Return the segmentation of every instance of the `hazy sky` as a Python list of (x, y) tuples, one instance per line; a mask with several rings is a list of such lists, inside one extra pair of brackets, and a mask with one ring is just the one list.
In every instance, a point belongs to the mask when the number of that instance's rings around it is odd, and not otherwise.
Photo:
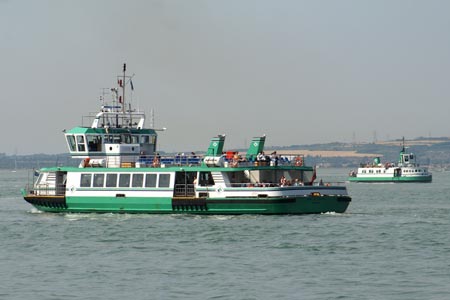
[(113, 86), (124, 62), (134, 77), (134, 104), (149, 113), (154, 108), (156, 127), (168, 127), (159, 137), (161, 151), (206, 150), (211, 137), (224, 132), (227, 136), (225, 149), (246, 147), (253, 136), (267, 134), (267, 145), (287, 145), (342, 141), (366, 141), (423, 136), (450, 136), (450, 1), (377, 0), (251, 1), (242, 0), (114, 1), (108, 0), (62, 1), (0, 0), (0, 79), (2, 112), (0, 151), (8, 154), (57, 153), (67, 152), (62, 131), (80, 124), (82, 115), (98, 110), (101, 88)]

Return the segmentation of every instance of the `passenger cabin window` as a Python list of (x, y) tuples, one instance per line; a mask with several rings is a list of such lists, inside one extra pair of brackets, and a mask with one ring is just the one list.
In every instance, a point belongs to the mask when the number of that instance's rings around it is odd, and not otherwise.
[(41, 184), (43, 182), (44, 174), (45, 173), (39, 173), (39, 175), (36, 181), (36, 185)]
[(160, 174), (159, 177), (159, 182), (158, 187), (169, 187), (170, 185), (170, 174)]
[(116, 187), (117, 183), (117, 174), (107, 174), (106, 177), (106, 187)]
[(130, 187), (130, 174), (120, 174), (119, 179), (119, 187)]
[(156, 183), (157, 175), (155, 174), (146, 174), (145, 185), (145, 187), (156, 187)]
[(132, 181), (132, 187), (142, 187), (143, 185), (143, 180), (144, 174), (133, 174)]
[(215, 184), (211, 172), (200, 172), (199, 177), (200, 177), (198, 182), (200, 186), (212, 186)]
[(104, 180), (105, 174), (94, 174), (93, 187), (103, 187), (104, 183)]
[(76, 144), (75, 137), (72, 135), (67, 135), (66, 137), (69, 148), (71, 152), (75, 152), (76, 150)]
[(92, 174), (81, 174), (80, 185), (80, 187), (89, 187), (91, 186), (91, 182)]

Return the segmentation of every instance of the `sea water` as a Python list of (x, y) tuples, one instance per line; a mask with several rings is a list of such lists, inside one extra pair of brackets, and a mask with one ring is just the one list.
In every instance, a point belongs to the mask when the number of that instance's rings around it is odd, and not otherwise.
[[(38, 212), (22, 199), (19, 189), (27, 183), (28, 171), (12, 172), (4, 169), (0, 174), (0, 299), (267, 299), (450, 299), (450, 173), (434, 172), (432, 183), (373, 184), (347, 183), (352, 200), (346, 213), (338, 214), (267, 216), (258, 215), (224, 216), (99, 214), (55, 214)], [(347, 169), (319, 169), (318, 180), (345, 181)]]

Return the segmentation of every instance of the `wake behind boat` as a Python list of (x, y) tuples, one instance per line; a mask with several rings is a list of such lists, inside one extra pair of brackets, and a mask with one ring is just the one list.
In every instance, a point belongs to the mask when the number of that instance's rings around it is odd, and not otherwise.
[(125, 75), (126, 68), (124, 64), (123, 75), (118, 77), (118, 88), (113, 89), (112, 103), (105, 103), (92, 119), (91, 125), (76, 127), (64, 133), (71, 156), (82, 160), (79, 167), (57, 167), (41, 169), (37, 178), (22, 191), (25, 200), (41, 211), (52, 212), (99, 212), (148, 213), (241, 214), (304, 214), (308, 213), (345, 212), (351, 200), (343, 183), (328, 183), (321, 185), (315, 183), (316, 175), (315, 167), (305, 165), (303, 155), (264, 155), (265, 136), (253, 138), (247, 152), (224, 151), (225, 135), (213, 137), (204, 156), (188, 155), (162, 156), (157, 151), (157, 129), (145, 127), (145, 114), (131, 109), (131, 105), (125, 102), (125, 87), (131, 83), (131, 78)]
[(403, 145), (399, 155), (398, 163), (388, 163), (382, 164), (379, 157), (375, 157), (372, 164), (361, 164), (356, 172), (352, 170), (349, 175), (348, 181), (353, 182), (432, 182), (432, 173), (429, 172), (427, 167), (419, 165), (416, 161), (416, 156), (412, 153), (407, 153), (403, 138)]

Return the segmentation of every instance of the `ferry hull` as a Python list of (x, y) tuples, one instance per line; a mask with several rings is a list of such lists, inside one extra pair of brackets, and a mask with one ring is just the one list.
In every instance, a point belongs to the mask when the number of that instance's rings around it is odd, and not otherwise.
[(34, 197), (25, 196), (24, 199), (39, 210), (47, 212), (95, 213), (133, 213), (166, 214), (244, 214), (310, 214), (332, 212), (341, 213), (345, 212), (352, 199), (348, 196), (322, 196), (311, 196), (280, 198), (218, 198), (214, 199), (208, 198), (156, 198), (128, 197), (123, 201), (117, 201), (117, 198), (105, 197), (68, 197), (64, 199), (52, 197)]
[(123, 65), (123, 74), (118, 77), (118, 86), (111, 89), (111, 98), (101, 96), (102, 104), (98, 112), (87, 117), (91, 121), (89, 126), (82, 124), (64, 132), (67, 145), (72, 158), (82, 159), (77, 167), (57, 166), (34, 171), (22, 193), (25, 200), (38, 209), (46, 212), (115, 213), (192, 214), (304, 214), (333, 212), (344, 213), (351, 200), (344, 185), (340, 183), (314, 183), (316, 177), (316, 168), (305, 164), (304, 154), (277, 154), (275, 150), (269, 155), (264, 154), (265, 135), (253, 137), (246, 152), (224, 151), (225, 135), (221, 134), (213, 137), (204, 155), (180, 153), (176, 155), (161, 155), (157, 150), (157, 132), (165, 129), (145, 128), (145, 113), (131, 107), (125, 100), (127, 82), (131, 85), (131, 76), (126, 76), (126, 64)]

